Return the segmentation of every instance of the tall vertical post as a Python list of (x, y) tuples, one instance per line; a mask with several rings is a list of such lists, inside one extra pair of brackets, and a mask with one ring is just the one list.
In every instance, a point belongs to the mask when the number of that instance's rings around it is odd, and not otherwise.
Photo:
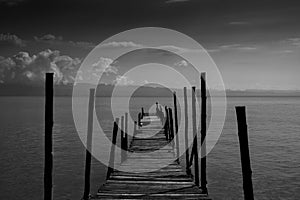
[(196, 96), (195, 92), (196, 88), (194, 87), (192, 87), (192, 113), (193, 131), (193, 138), (194, 136), (193, 143), (193, 148), (192, 153), (194, 156), (194, 163), (195, 179), (195, 183), (198, 187), (200, 185), (199, 182), (199, 167), (198, 150), (197, 132), (196, 113)]
[(90, 89), (89, 103), (88, 112), (88, 118), (87, 137), (86, 155), (85, 172), (85, 179), (84, 192), (83, 199), (85, 200), (89, 199), (90, 187), (90, 179), (91, 161), (92, 143), (93, 122), (94, 106), (94, 101), (95, 89)]
[(125, 160), (126, 154), (125, 147), (125, 143), (124, 143), (125, 141), (124, 134), (125, 136), (124, 131), (124, 116), (121, 116), (121, 162), (124, 162)]
[(115, 147), (117, 138), (118, 128), (119, 118), (116, 118), (115, 123), (114, 121), (113, 132), (112, 143), (111, 147), (110, 156), (109, 164), (106, 178), (107, 179), (109, 178), (111, 173), (113, 172), (114, 168), (115, 152)]
[(171, 141), (172, 139), (172, 147), (174, 150), (174, 139), (173, 141), (174, 137), (174, 125), (173, 118), (172, 109), (170, 108), (168, 108), (169, 114), (169, 127), (170, 133), (169, 137)]
[(125, 137), (124, 140), (125, 138), (124, 144), (125, 142), (124, 147), (126, 150), (127, 152), (128, 148), (128, 114), (126, 111), (125, 116)]
[(187, 94), (187, 89), (188, 88), (184, 87), (184, 106), (185, 110), (184, 108), (185, 114), (184, 112), (185, 118), (185, 142), (186, 156), (185, 154), (186, 160), (186, 170), (187, 174), (191, 174), (191, 171), (189, 165), (189, 153), (188, 136), (188, 111)]
[(169, 115), (167, 106), (165, 106), (165, 111), (166, 115), (164, 127), (164, 130), (166, 138), (167, 140), (171, 139), (169, 137)]
[(141, 113), (141, 118), (142, 120), (145, 115), (144, 108), (142, 106), (141, 111), (142, 115)]
[(206, 168), (206, 120), (207, 116), (206, 112), (207, 105), (206, 86), (206, 73), (201, 73), (201, 117), (201, 186), (202, 192), (208, 194), (207, 187)]
[(174, 105), (174, 113), (175, 127), (175, 131), (176, 147), (176, 152), (177, 156), (176, 154), (177, 158), (176, 160), (179, 164), (179, 155), (180, 157), (179, 150), (179, 143), (178, 128), (178, 123), (177, 108), (177, 98), (175, 90), (173, 93)]
[(254, 198), (253, 192), (252, 177), (252, 172), (251, 168), (250, 157), (248, 139), (247, 123), (246, 118), (246, 109), (243, 105), (243, 107), (236, 107), (237, 122), (238, 128), (238, 134), (240, 146), (241, 162), (242, 167), (243, 181), (244, 199), (247, 200), (253, 200)]
[(142, 116), (141, 115), (143, 114), (139, 113), (138, 114), (138, 126), (140, 129), (141, 125), (141, 120)]
[(133, 138), (136, 134), (137, 130), (137, 121), (134, 121), (134, 129)]
[(45, 92), (45, 145), (45, 153), (44, 174), (44, 200), (51, 200), (52, 198), (52, 177), (53, 163), (52, 144), (52, 140), (53, 118), (53, 73), (46, 73)]

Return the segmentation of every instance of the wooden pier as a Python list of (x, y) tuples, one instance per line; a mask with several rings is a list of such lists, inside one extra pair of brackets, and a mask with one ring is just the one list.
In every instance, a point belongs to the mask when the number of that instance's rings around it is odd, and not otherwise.
[(207, 194), (203, 194), (200, 188), (194, 182), (192, 176), (187, 174), (185, 170), (179, 164), (176, 160), (176, 150), (173, 143), (166, 139), (166, 134), (161, 122), (161, 119), (154, 114), (149, 114), (148, 116), (144, 116), (140, 123), (144, 124), (135, 133), (128, 150), (130, 153), (125, 161), (121, 165), (118, 171), (116, 170), (109, 174), (108, 178), (105, 184), (101, 186), (95, 198), (93, 199), (210, 199)]
[[(192, 100), (191, 105), (192, 109), (192, 119), (188, 120), (188, 111), (187, 88), (184, 88), (184, 133), (178, 132), (177, 99), (175, 91), (173, 95), (174, 101), (173, 108), (165, 106), (164, 108), (156, 103), (156, 113), (146, 113), (142, 107), (134, 124), (133, 138), (128, 145), (128, 112), (120, 118), (114, 119), (113, 126), (113, 133), (108, 170), (107, 169), (106, 183), (101, 186), (96, 195), (90, 195), (91, 154), (89, 151), (92, 145), (94, 104), (95, 90), (91, 88), (90, 92), (88, 114), (87, 143), (85, 173), (84, 193), (81, 200), (101, 199), (209, 199), (207, 186), (206, 171), (206, 129), (207, 125), (206, 116), (207, 99), (206, 92), (206, 80), (205, 73), (201, 73), (201, 157), (200, 159), (201, 169), (199, 169), (198, 140), (198, 134), (196, 116), (196, 88), (192, 86)], [(45, 107), (45, 156), (44, 179), (44, 200), (52, 200), (52, 180), (53, 158), (52, 148), (53, 110), (53, 73), (47, 73), (46, 78), (45, 92), (46, 96)], [(240, 145), (243, 180), (244, 200), (253, 200), (252, 172), (251, 168), (246, 117), (246, 107), (236, 107)], [(115, 151), (119, 129), (119, 121), (121, 121), (120, 126), (121, 146), (121, 165), (115, 168)], [(184, 134), (184, 138), (185, 152), (185, 169), (180, 165), (179, 138), (178, 134)], [(188, 140), (189, 121), (193, 134), (192, 143), (189, 147)]]

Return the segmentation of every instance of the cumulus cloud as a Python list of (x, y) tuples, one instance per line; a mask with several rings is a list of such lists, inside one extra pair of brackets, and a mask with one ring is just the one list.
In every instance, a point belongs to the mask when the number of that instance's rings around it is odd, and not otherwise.
[(115, 78), (117, 79), (113, 82), (116, 84), (125, 86), (127, 85), (131, 85), (135, 82), (134, 81), (130, 79), (126, 76), (121, 76), (119, 75)]
[(76, 74), (81, 62), (78, 58), (72, 58), (68, 56), (61, 56), (59, 51), (54, 51), (47, 49), (49, 50), (42, 51), (35, 55), (30, 56), (30, 54), (26, 52), (20, 52), (15, 55), (11, 57), (5, 58), (2, 57), (0, 60), (0, 83), (9, 84), (44, 84), (45, 72), (53, 72), (56, 85), (57, 84), (64, 84), (71, 83), (74, 81)]
[(22, 47), (26, 45), (24, 40), (23, 40), (17, 36), (13, 34), (7, 33), (8, 34), (1, 33), (0, 36), (0, 45), (1, 43), (4, 44), (11, 44)]
[(188, 66), (188, 62), (184, 60), (182, 60), (174, 64), (174, 66), (179, 67), (187, 67)]
[(107, 74), (111, 73), (113, 74), (117, 74), (118, 70), (113, 64), (114, 64), (114, 61), (112, 59), (108, 58), (100, 57), (99, 61), (95, 63), (92, 65), (94, 73), (97, 75), (101, 75), (103, 73)]

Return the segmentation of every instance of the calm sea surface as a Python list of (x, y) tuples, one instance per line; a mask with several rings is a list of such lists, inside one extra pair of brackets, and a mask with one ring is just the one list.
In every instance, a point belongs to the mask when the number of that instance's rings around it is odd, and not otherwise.
[[(208, 163), (208, 187), (210, 195), (215, 199), (243, 199), (241, 168), (234, 105), (246, 105), (248, 122), (250, 147), (253, 176), (254, 191), (256, 199), (291, 199), (296, 200), (300, 199), (300, 97), (229, 97), (227, 101), (227, 115), (223, 131), (218, 142), (209, 154), (207, 159)], [(43, 198), (43, 162), (44, 128), (43, 124), (44, 114), (44, 99), (40, 97), (0, 97), (0, 199), (18, 200), (22, 199), (39, 200)], [(80, 199), (83, 193), (85, 149), (76, 131), (72, 117), (71, 98), (65, 97), (57, 97), (55, 101), (54, 153), (54, 200)], [(109, 135), (111, 128), (111, 118), (108, 98), (97, 99), (96, 105), (101, 123)], [(94, 158), (92, 169), (92, 193), (96, 193), (99, 186), (105, 182), (106, 167)], [(134, 118), (142, 105), (153, 104), (154, 99), (140, 98), (129, 106)]]

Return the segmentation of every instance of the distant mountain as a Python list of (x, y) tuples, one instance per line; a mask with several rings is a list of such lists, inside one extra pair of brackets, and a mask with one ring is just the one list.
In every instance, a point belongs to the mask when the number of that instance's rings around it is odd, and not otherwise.
[[(130, 91), (136, 90), (131, 95), (137, 97), (168, 97), (172, 96), (172, 92), (176, 91), (178, 96), (183, 96), (183, 89), (170, 89), (160, 87), (152, 86), (142, 86), (135, 90), (135, 86), (120, 86), (117, 96), (128, 96)], [(0, 96), (43, 96), (45, 91), (43, 85), (32, 85), (26, 84), (22, 85), (18, 84), (0, 84)], [(298, 90), (291, 91), (285, 90), (226, 90), (226, 95), (229, 97), (248, 97), (253, 96), (257, 97), (270, 96), (268, 97), (277, 96), (300, 96), (300, 91)], [(67, 85), (55, 85), (55, 96), (72, 96), (73, 88), (73, 84)], [(114, 87), (113, 85), (99, 84), (96, 91), (96, 96), (108, 97), (112, 95)], [(88, 90), (84, 89), (93, 87), (85, 84), (81, 84), (76, 86), (84, 88), (81, 93), (77, 95), (82, 96), (88, 96)], [(220, 91), (215, 90), (213, 95), (217, 96), (222, 93), (218, 92)], [(199, 90), (197, 90), (197, 94), (201, 94)], [(189, 96), (191, 93), (189, 90), (188, 92)]]

